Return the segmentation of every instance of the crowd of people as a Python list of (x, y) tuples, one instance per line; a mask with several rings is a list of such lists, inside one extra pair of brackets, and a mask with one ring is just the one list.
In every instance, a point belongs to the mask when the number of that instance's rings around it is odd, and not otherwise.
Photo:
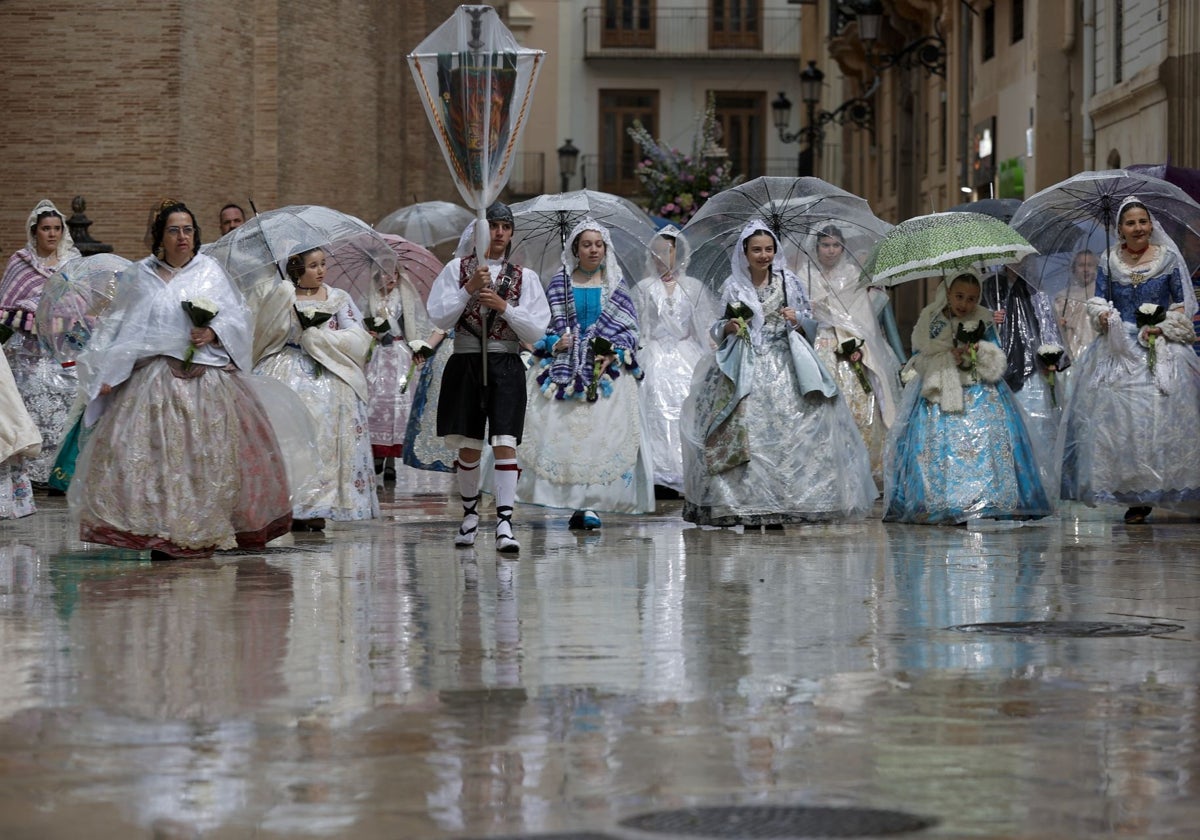
[[(380, 517), (379, 488), (397, 463), (454, 473), (462, 514), (453, 544), (472, 547), (479, 535), (484, 491), (495, 499), (494, 547), (503, 554), (521, 551), (514, 516), (518, 503), (563, 509), (569, 529), (599, 529), (603, 513), (646, 514), (661, 500), (682, 497), (682, 520), (707, 528), (776, 529), (799, 523), (867, 517), (881, 498), (885, 522), (956, 525), (979, 519), (1045, 518), (1063, 501), (1125, 506), (1125, 522), (1143, 523), (1158, 504), (1184, 508), (1200, 501), (1200, 464), (1180, 455), (1200, 434), (1200, 360), (1192, 347), (1196, 298), (1183, 256), (1144, 203), (1130, 198), (1118, 209), (1110, 250), (1074, 252), (1065, 289), (1053, 299), (1011, 268), (958, 270), (945, 276), (916, 323), (906, 361), (880, 327), (889, 295), (869, 283), (835, 218), (812, 227), (796, 258), (763, 219), (748, 222), (729, 253), (725, 278), (693, 277), (686, 233), (665, 226), (645, 245), (643, 277), (625, 276), (606, 225), (586, 217), (565, 238), (560, 271), (545, 279), (512, 256), (512, 239), (519, 221), (503, 203), (487, 208), (485, 236), (470, 225), (423, 301), (396, 269), (360, 300), (326, 281), (328, 249), (314, 246), (281, 256), (280, 281), (249, 296), (201, 246), (201, 225), (185, 204), (171, 198), (154, 209), (148, 237), (151, 253), (129, 267), (76, 364), (57, 362), (38, 333), (36, 314), (46, 280), (79, 255), (55, 205), (41, 200), (29, 215), (26, 246), (13, 254), (0, 282), (0, 322), (6, 339), (0, 369), (0, 518), (18, 518), (35, 512), (34, 488), (46, 486), (57, 459), (74, 459), (68, 499), (81, 539), (177, 558), (264, 544), (284, 533)], [(219, 211), (222, 236), (247, 222), (243, 209), (231, 203)]]

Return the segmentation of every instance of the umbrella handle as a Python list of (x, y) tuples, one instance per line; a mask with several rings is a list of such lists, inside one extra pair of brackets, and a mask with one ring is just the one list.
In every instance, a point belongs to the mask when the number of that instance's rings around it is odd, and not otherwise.
[[(483, 266), (487, 265), (488, 242), (490, 238), (490, 233), (486, 215), (486, 210), (482, 205), (476, 208), (475, 242), (478, 265)], [(487, 334), (490, 330), (490, 318), (485, 314), (481, 313), (481, 320), (484, 327), (484, 333), (481, 338), (481, 382), (484, 389), (488, 387), (488, 357), (487, 346), (488, 338)]]

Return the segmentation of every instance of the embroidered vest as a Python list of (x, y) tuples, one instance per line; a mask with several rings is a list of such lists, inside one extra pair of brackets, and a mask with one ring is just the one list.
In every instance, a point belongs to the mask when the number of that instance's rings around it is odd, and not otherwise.
[[(509, 324), (494, 311), (481, 306), (477, 294), (471, 296), (456, 326), (482, 341), (485, 335), (487, 340), (519, 342), (519, 338)], [(517, 305), (520, 297), (523, 274), (521, 266), (505, 261), (493, 287), (497, 294), (511, 306)], [(478, 259), (472, 255), (462, 259), (460, 263), (460, 288), (465, 286), (478, 265)]]

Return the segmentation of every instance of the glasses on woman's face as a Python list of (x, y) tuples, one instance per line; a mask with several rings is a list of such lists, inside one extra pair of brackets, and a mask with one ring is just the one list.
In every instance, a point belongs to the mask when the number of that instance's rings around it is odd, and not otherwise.
[(166, 233), (174, 237), (185, 236), (191, 237), (195, 231), (194, 227), (190, 226), (171, 226), (166, 228)]

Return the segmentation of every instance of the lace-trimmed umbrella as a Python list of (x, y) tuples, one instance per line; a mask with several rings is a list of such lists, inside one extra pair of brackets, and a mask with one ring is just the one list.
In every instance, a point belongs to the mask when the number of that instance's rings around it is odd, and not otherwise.
[(656, 233), (656, 228), (647, 213), (630, 200), (607, 193), (589, 190), (581, 190), (558, 194), (546, 194), (511, 205), (515, 221), (512, 249), (513, 260), (537, 272), (545, 286), (562, 267), (562, 256), (569, 233), (584, 218), (591, 217), (609, 230), (617, 259), (628, 283), (633, 284), (641, 278), (649, 243)]
[(1014, 229), (993, 217), (971, 212), (944, 212), (910, 218), (896, 226), (881, 239), (864, 264), (864, 284), (891, 286), (918, 279), (949, 277), (964, 271), (979, 271), (1020, 262), (1024, 258), (1036, 253), (1036, 249)]
[(681, 233), (693, 250), (688, 271), (717, 291), (729, 274), (731, 253), (744, 226), (752, 220), (761, 219), (780, 241), (789, 265), (795, 270), (808, 261), (816, 262), (818, 254), (812, 253), (819, 233), (831, 222), (839, 229), (847, 256), (859, 265), (874, 245), (891, 229), (891, 225), (875, 216), (866, 200), (818, 178), (759, 177), (725, 190), (710, 198), (684, 227)]
[(132, 264), (129, 260), (114, 254), (103, 253), (68, 261), (46, 281), (36, 313), (36, 322), (40, 344), (60, 364), (72, 363), (87, 345), (96, 326), (119, 290), (121, 274)]

